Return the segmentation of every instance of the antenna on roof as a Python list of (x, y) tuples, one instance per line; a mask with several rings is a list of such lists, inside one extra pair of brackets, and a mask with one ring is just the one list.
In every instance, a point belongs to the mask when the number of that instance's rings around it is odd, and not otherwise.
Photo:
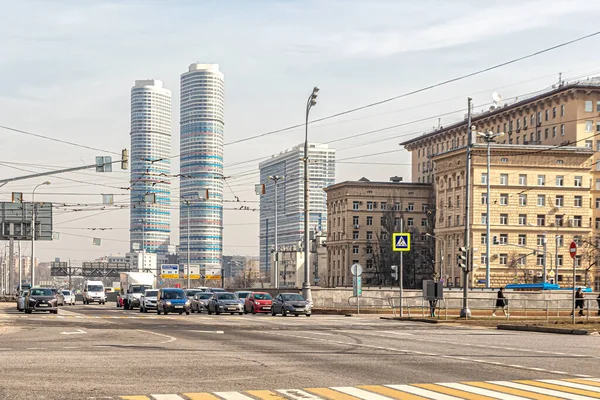
[(561, 87), (562, 85), (562, 72), (559, 72), (558, 87)]

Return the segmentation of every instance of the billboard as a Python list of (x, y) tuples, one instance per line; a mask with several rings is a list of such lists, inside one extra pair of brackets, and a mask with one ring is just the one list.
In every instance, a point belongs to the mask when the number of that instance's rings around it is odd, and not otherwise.
[[(32, 240), (32, 235), (31, 225), (32, 219), (33, 203), (7, 202), (0, 202), (0, 240), (7, 240), (11, 239), (18, 240)], [(35, 232), (35, 240), (52, 240), (52, 203), (35, 203), (35, 213), (36, 217)]]
[[(190, 265), (190, 279), (200, 279), (201, 276), (200, 271), (200, 265)], [(188, 267), (184, 266), (184, 278), (188, 279), (187, 278), (187, 268)]]
[(221, 271), (222, 271), (221, 267), (212, 267), (209, 266), (205, 267), (205, 279), (210, 280), (220, 280), (221, 278)]

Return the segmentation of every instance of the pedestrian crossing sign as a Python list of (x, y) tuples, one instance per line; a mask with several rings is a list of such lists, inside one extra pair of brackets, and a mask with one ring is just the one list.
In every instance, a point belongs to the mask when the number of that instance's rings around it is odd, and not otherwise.
[(409, 233), (394, 233), (392, 237), (392, 247), (393, 251), (410, 251), (410, 244), (411, 234)]

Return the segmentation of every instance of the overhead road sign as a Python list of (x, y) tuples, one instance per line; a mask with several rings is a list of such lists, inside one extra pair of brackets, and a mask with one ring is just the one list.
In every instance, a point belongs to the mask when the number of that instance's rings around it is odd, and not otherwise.
[(392, 238), (392, 247), (393, 251), (399, 251), (397, 252), (406, 251), (410, 251), (411, 245), (411, 233), (393, 233)]
[(161, 267), (161, 278), (168, 279), (178, 279), (179, 277), (179, 265), (175, 264), (162, 264)]

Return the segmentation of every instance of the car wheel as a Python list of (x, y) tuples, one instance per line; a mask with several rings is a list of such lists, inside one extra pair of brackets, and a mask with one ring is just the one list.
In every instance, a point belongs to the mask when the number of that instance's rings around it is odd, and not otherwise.
[(58, 310), (51, 310), (51, 313), (54, 314), (58, 314)]
[(158, 308), (157, 306), (157, 315), (161, 315), (161, 312)]
[(255, 315), (256, 314), (256, 310), (253, 306), (252, 310), (252, 314)]
[(139, 312), (142, 313), (143, 311), (143, 309), (140, 305)]
[(180, 315), (184, 314), (183, 313), (183, 310), (182, 312), (177, 313)]
[(144, 313), (148, 313), (148, 309), (144, 307)]
[(248, 312), (245, 306), (244, 307), (243, 312), (244, 314), (248, 314)]
[(208, 313), (208, 315), (212, 315), (212, 312), (209, 307), (207, 311)]
[(217, 309), (216, 308), (215, 313), (216, 315), (220, 315), (220, 311)]
[(287, 311), (285, 310), (286, 309), (282, 307), (281, 313), (282, 315), (282, 317), (286, 317), (287, 315)]
[(31, 314), (32, 312), (32, 310), (30, 309), (26, 309), (25, 312), (27, 314)]
[(243, 315), (243, 312), (239, 312), (239, 315)]
[(188, 311), (187, 310), (186, 315), (190, 315), (190, 312)]
[(310, 317), (312, 315), (310, 314), (306, 314), (306, 317)]
[(296, 318), (297, 316), (298, 318), (299, 314), (294, 314)]
[(272, 308), (271, 312), (271, 316), (276, 316), (276, 312), (274, 308)]

